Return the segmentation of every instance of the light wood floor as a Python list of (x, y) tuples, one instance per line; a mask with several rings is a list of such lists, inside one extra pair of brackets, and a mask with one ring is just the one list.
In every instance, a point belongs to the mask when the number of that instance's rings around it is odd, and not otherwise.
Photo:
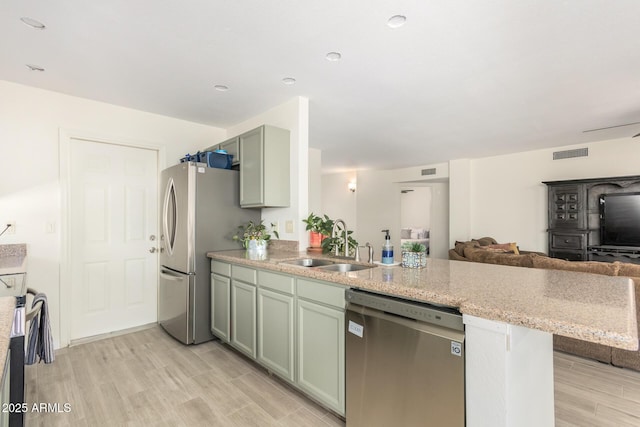
[(554, 362), (555, 390), (555, 411), (557, 427), (572, 426), (586, 427), (595, 426), (601, 427), (616, 426), (640, 426), (640, 372), (619, 368), (593, 361), (561, 353), (555, 353)]
[[(27, 413), (26, 426), (296, 426), (345, 426), (343, 421), (291, 389), (228, 347), (215, 341), (195, 346), (183, 346), (157, 327), (59, 350), (52, 365), (37, 364), (26, 368), (27, 401), (30, 409), (34, 403), (58, 403), (62, 411), (65, 403), (70, 404), (70, 413)], [(555, 374), (556, 426), (640, 426), (640, 373), (613, 367), (568, 355), (557, 353), (554, 358)]]

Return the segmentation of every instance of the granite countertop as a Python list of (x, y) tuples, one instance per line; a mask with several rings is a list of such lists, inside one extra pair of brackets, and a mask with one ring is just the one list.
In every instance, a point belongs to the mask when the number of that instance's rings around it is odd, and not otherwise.
[(26, 271), (27, 255), (26, 244), (5, 244), (0, 246), (0, 297), (11, 296), (20, 296), (26, 293)]
[(388, 267), (379, 265), (370, 269), (344, 273), (332, 272), (280, 263), (284, 261), (302, 257), (322, 258), (322, 255), (308, 255), (304, 252), (277, 251), (269, 250), (267, 260), (249, 260), (244, 250), (209, 252), (208, 256), (213, 259), (307, 277), (405, 298), (456, 307), (464, 314), (545, 331), (551, 333), (628, 350), (638, 350), (638, 335), (633, 281), (629, 278), (598, 275), (594, 274), (497, 265), (436, 259), (428, 259), (426, 269), (409, 269), (398, 266)]
[(0, 275), (21, 274), (26, 273), (26, 261), (27, 257), (26, 244), (5, 244), (0, 246)]

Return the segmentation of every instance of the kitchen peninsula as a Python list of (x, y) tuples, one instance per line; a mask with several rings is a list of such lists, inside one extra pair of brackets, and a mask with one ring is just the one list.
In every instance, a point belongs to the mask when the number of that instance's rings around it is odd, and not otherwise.
[(426, 268), (417, 270), (382, 266), (344, 273), (329, 272), (318, 269), (297, 267), (282, 262), (307, 255), (303, 253), (271, 251), (267, 260), (247, 260), (245, 251), (226, 251), (207, 254), (215, 261), (288, 275), (308, 282), (312, 280), (415, 300), (456, 307), (462, 313), (465, 325), (466, 371), (466, 406), (467, 426), (554, 425), (552, 333), (629, 350), (638, 349), (638, 337), (633, 283), (631, 279), (561, 271), (532, 269), (434, 259), (429, 259)]

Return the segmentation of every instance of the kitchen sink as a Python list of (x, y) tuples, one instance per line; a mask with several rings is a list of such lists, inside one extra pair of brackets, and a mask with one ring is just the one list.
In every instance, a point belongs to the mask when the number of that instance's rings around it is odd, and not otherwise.
[(346, 263), (335, 263), (337, 264), (326, 265), (317, 268), (324, 270), (340, 272), (358, 271), (371, 268), (375, 267), (372, 265), (350, 264)]
[(330, 260), (325, 259), (309, 258), (304, 258), (298, 259), (293, 260), (283, 261), (280, 263), (294, 265), (304, 267), (312, 267), (329, 266), (334, 264), (334, 262)]

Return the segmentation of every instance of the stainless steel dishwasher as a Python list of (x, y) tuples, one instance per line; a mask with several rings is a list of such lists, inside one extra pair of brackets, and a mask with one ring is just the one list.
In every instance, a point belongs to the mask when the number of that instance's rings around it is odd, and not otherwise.
[(454, 308), (438, 306), (376, 294), (356, 289), (348, 289), (346, 293), (347, 307), (346, 322), (346, 422), (348, 427), (399, 426), (465, 426), (465, 374), (464, 327), (461, 314)]

